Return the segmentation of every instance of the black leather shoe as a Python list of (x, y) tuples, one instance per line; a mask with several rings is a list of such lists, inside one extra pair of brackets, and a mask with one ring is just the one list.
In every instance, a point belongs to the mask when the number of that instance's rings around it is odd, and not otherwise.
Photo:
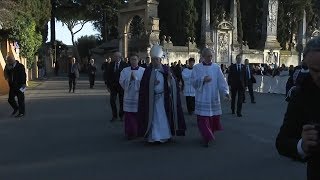
[(113, 122), (117, 120), (118, 119), (114, 117), (109, 121), (112, 122)]
[(23, 117), (25, 115), (21, 113), (19, 113), (19, 114), (14, 117), (16, 118)]
[(18, 111), (18, 109), (14, 109), (14, 110), (11, 114), (11, 116), (14, 116)]
[(237, 117), (242, 117), (242, 114), (241, 113), (237, 113)]
[(253, 104), (256, 104), (256, 102), (254, 101), (250, 102)]

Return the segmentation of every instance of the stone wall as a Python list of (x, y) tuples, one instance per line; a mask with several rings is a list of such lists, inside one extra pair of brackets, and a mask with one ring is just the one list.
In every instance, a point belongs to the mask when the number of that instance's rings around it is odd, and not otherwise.
[[(290, 65), (297, 66), (299, 63), (299, 55), (297, 52), (293, 51), (280, 51), (280, 65), (283, 64), (285, 64), (288, 68)], [(245, 50), (243, 53), (243, 59), (249, 59), (250, 63), (266, 63), (264, 60), (264, 56), (263, 51), (255, 50), (249, 49), (251, 50)], [(234, 63), (235, 62), (235, 58), (231, 61)]]
[(166, 54), (167, 54), (167, 58), (164, 60), (164, 64), (168, 64), (170, 65), (172, 63), (177, 62), (180, 60), (182, 64), (185, 64), (186, 60), (187, 60), (192, 57), (193, 58), (195, 58), (196, 62), (199, 62), (200, 57), (200, 51), (196, 46), (195, 39), (193, 38), (189, 38), (187, 43), (186, 46), (174, 46), (172, 42), (171, 43), (171, 38), (172, 37), (168, 36), (167, 40), (165, 35), (162, 39), (161, 45), (163, 46), (163, 49)]
[(19, 53), (18, 49), (16, 53), (16, 51), (13, 43), (9, 41), (3, 41), (1, 42), (0, 60), (0, 93), (1, 95), (6, 94), (9, 92), (9, 89), (7, 81), (4, 78), (4, 71), (3, 73), (5, 66), (5, 59), (9, 54), (13, 55), (16, 60), (17, 60), (25, 66), (25, 70), (27, 77), (27, 84), (28, 86), (29, 76), (29, 72), (27, 68), (27, 60), (24, 58), (20, 58), (18, 53)]
[(199, 62), (200, 56), (201, 55), (197, 52), (193, 52), (183, 51), (173, 50), (173, 52), (168, 52), (168, 58), (164, 60), (164, 64), (170, 64), (176, 62), (178, 62), (180, 60), (182, 64), (185, 64), (188, 59), (192, 57), (193, 58), (195, 58), (196, 62)]
[[(264, 56), (263, 51), (253, 50), (245, 50), (243, 53), (243, 60), (245, 59), (249, 59), (249, 62), (252, 63), (264, 63)], [(234, 63), (236, 62), (234, 58), (232, 61)], [(243, 62), (244, 64), (244, 61)]]
[(297, 52), (287, 51), (281, 51), (280, 56), (280, 64), (286, 64), (284, 65), (288, 66), (292, 65), (295, 66), (299, 65), (299, 54)]
[(7, 82), (4, 77), (4, 73), (5, 61), (3, 56), (0, 50), (0, 95), (3, 95), (8, 93), (9, 91), (9, 87)]

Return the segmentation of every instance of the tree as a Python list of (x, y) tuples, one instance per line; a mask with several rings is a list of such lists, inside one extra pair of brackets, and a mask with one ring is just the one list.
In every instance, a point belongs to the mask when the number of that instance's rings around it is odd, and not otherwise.
[(13, 27), (13, 32), (11, 36), (12, 39), (16, 39), (17, 40), (19, 44), (21, 49), (21, 56), (27, 58), (27, 69), (31, 69), (35, 61), (34, 55), (36, 54), (42, 43), (42, 37), (40, 33), (36, 30), (36, 22), (31, 18), (27, 16), (23, 18), (22, 18), (15, 22), (16, 23), (14, 29)]
[(0, 11), (0, 20), (3, 27), (3, 31), (0, 35), (4, 38), (8, 38), (18, 42), (20, 46), (21, 50), (21, 55), (27, 59), (27, 67), (31, 68), (35, 60), (34, 56), (37, 52), (42, 43), (44, 38), (43, 30), (49, 19), (51, 6), (47, 0), (22, 0), (18, 1), (12, 0), (9, 0), (0, 2), (0, 7), (3, 7)]
[(196, 5), (194, 0), (161, 0), (158, 8), (160, 20), (160, 36), (166, 35), (172, 37), (172, 42), (176, 45), (185, 45), (187, 38), (191, 36), (196, 38), (196, 23), (198, 19), (197, 10)]
[(194, 0), (185, 0), (185, 4), (184, 11), (185, 17), (184, 26), (185, 30), (184, 30), (187, 37), (196, 37), (196, 23), (198, 20), (198, 15), (197, 10), (195, 5)]
[[(70, 32), (72, 40), (73, 46), (76, 46), (74, 36), (83, 29), (84, 25), (91, 20), (89, 13), (86, 6), (82, 4), (81, 5), (81, 1), (74, 1), (70, 2), (69, 0), (65, 0), (63, 1), (59, 1), (59, 4), (57, 5), (56, 12), (56, 16), (57, 20), (61, 21), (68, 29)], [(79, 29), (74, 30), (75, 26), (80, 26)]]
[(108, 38), (109, 39), (117, 38), (118, 33), (115, 33), (114, 29), (117, 29), (118, 19), (118, 11), (122, 6), (123, 5), (127, 3), (127, 1), (125, 0), (107, 0), (109, 1), (103, 0), (91, 0), (88, 4), (90, 15), (93, 19), (94, 23), (94, 27), (100, 32), (105, 42)]
[(79, 54), (82, 59), (86, 57), (89, 58), (91, 54), (90, 53), (90, 49), (92, 49), (96, 47), (98, 43), (98, 38), (97, 40), (96, 36), (90, 35), (92, 36), (83, 36), (78, 39), (76, 43), (77, 48), (79, 52)]
[(278, 23), (278, 39), (283, 49), (286, 49), (286, 44), (289, 43), (289, 51), (292, 48), (294, 35), (297, 34), (298, 27), (298, 23), (302, 20), (304, 11), (306, 9), (313, 4), (311, 0), (279, 0), (279, 4)]

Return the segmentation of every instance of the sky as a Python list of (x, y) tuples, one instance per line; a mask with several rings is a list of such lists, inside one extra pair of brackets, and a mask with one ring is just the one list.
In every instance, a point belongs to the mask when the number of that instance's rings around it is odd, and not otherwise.
[[(64, 44), (68, 45), (72, 45), (71, 35), (69, 30), (68, 30), (66, 26), (62, 26), (62, 24), (60, 21), (56, 21), (56, 39), (62, 41)], [(76, 40), (80, 37), (86, 35), (95, 35), (99, 34), (99, 32), (95, 30), (92, 24), (93, 23), (87, 22), (89, 23), (86, 23), (82, 30), (75, 35), (75, 40)], [(49, 28), (47, 42), (51, 40), (51, 32), (50, 21), (49, 24)], [(75, 26), (74, 31), (79, 29), (80, 27)]]

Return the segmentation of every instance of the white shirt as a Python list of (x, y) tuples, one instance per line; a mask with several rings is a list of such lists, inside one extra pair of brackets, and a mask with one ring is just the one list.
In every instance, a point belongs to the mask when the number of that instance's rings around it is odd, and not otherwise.
[[(138, 70), (132, 70), (131, 67), (126, 67), (121, 71), (120, 76), (119, 82), (121, 86), (124, 90), (124, 94), (123, 109), (125, 112), (137, 112), (138, 110), (138, 102), (139, 96), (140, 82), (141, 80), (145, 69), (141, 67), (140, 66)], [(133, 73), (134, 78), (132, 81), (131, 77), (131, 74)]]
[(194, 98), (195, 94), (195, 90), (193, 86), (192, 85), (191, 80), (192, 70), (194, 69), (185, 68), (182, 72), (182, 76), (184, 83), (184, 88), (183, 90), (184, 96), (193, 96)]

